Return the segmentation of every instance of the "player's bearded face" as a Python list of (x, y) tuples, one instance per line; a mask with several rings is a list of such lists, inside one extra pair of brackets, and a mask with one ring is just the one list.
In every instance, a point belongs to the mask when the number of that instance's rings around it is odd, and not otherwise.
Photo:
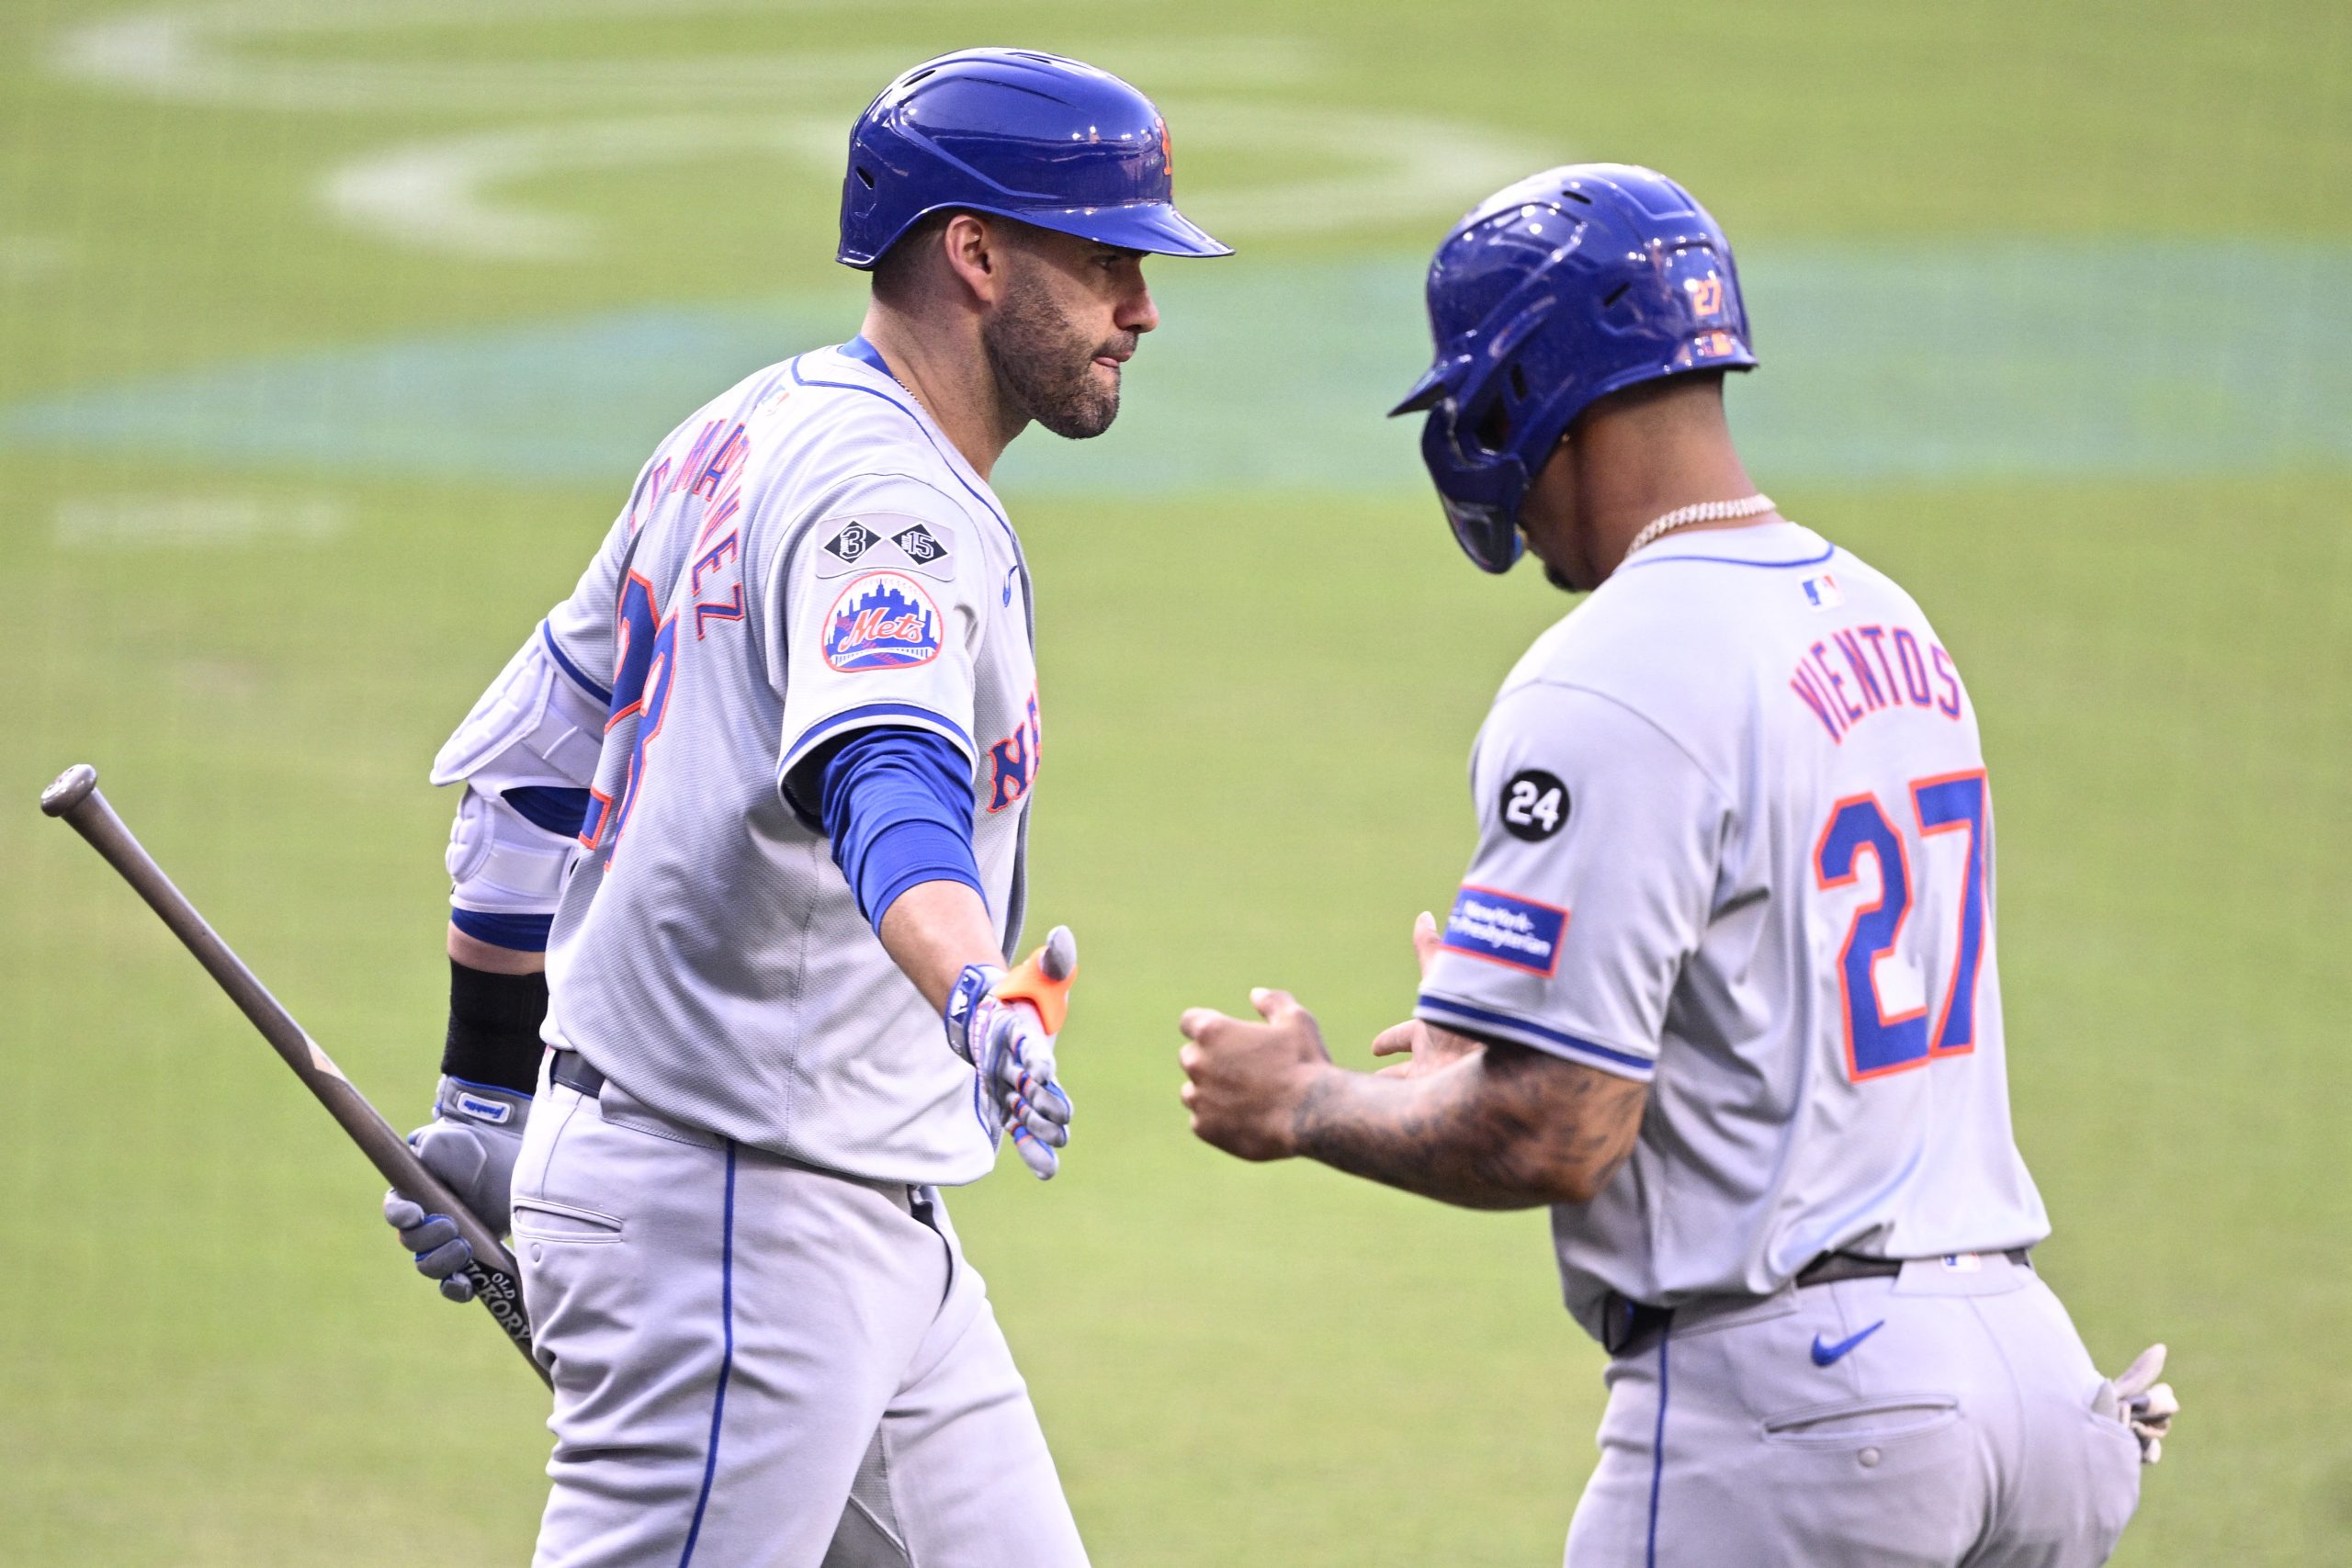
[(1104, 324), (1091, 330), (1063, 308), (1047, 270), (1032, 265), (1012, 267), (1008, 275), (1004, 298), (982, 326), (983, 344), (997, 379), (1017, 409), (1057, 435), (1079, 440), (1102, 434), (1114, 422), (1119, 406), (1121, 363), (1134, 352), (1138, 334)]

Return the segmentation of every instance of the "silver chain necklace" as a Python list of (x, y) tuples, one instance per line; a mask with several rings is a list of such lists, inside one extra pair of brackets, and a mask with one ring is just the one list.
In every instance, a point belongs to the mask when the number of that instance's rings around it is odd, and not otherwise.
[(1639, 531), (1624, 552), (1627, 558), (1675, 529), (1699, 523), (1724, 521), (1775, 511), (1775, 503), (1765, 494), (1755, 493), (1739, 500), (1700, 502), (1676, 509), (1654, 519)]

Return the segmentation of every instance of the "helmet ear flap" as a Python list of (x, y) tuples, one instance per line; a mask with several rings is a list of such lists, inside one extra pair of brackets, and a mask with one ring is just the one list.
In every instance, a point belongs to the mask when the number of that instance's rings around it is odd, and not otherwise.
[(1502, 455), (1510, 450), (1514, 423), (1510, 411), (1502, 396), (1498, 394), (1470, 421), (1466, 434), (1476, 449), (1489, 455)]
[(1491, 455), (1509, 455), (1514, 451), (1514, 438), (1524, 427), (1532, 412), (1530, 385), (1523, 367), (1515, 360), (1507, 366), (1489, 399), (1469, 423), (1468, 436), (1480, 450)]

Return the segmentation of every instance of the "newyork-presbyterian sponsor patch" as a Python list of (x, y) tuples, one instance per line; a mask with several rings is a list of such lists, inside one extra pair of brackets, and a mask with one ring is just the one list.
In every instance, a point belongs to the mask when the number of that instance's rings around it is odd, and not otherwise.
[(834, 671), (849, 673), (910, 668), (928, 663), (940, 650), (943, 626), (941, 614), (924, 589), (911, 577), (898, 571), (874, 571), (853, 580), (837, 598), (827, 619), (823, 646), (824, 661)]
[(1570, 918), (1568, 910), (1492, 889), (1465, 885), (1460, 890), (1445, 924), (1442, 946), (1466, 955), (1546, 977), (1556, 972), (1562, 941)]

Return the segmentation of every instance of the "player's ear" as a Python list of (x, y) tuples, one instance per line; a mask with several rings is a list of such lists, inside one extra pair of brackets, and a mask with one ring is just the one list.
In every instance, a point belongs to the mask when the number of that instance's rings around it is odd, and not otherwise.
[(995, 303), (1003, 275), (1006, 236), (1002, 226), (982, 214), (960, 211), (951, 217), (941, 235), (943, 251), (950, 270), (983, 306)]

